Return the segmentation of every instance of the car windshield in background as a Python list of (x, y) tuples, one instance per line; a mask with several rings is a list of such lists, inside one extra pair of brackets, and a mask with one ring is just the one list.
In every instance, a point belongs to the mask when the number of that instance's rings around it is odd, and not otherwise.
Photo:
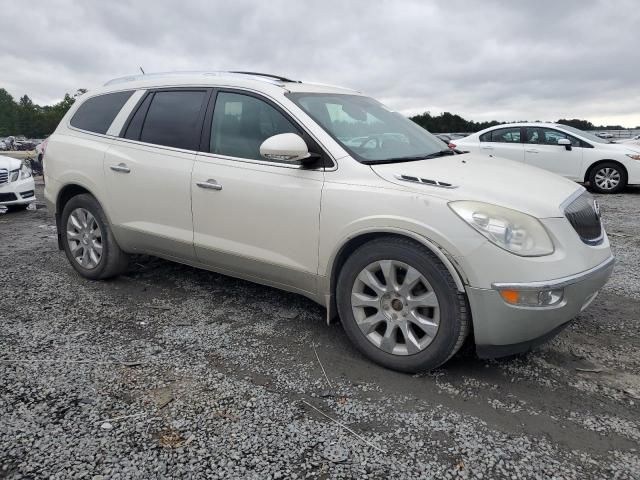
[(561, 128), (568, 131), (581, 136), (586, 139), (593, 142), (606, 144), (611, 143), (616, 143), (611, 139), (601, 138), (591, 133), (566, 125), (561, 125)]
[(417, 160), (453, 154), (450, 149), (444, 147), (443, 142), (401, 114), (392, 111), (374, 99), (357, 95), (305, 93), (289, 93), (288, 96), (351, 154), (357, 160), (363, 163), (385, 163)]

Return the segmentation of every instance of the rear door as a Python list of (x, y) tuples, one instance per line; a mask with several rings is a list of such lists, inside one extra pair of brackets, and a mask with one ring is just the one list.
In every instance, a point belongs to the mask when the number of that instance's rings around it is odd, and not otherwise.
[[(525, 162), (531, 165), (551, 171), (572, 180), (581, 180), (583, 148), (580, 140), (565, 133), (558, 130), (546, 127), (526, 127), (524, 138), (525, 142), (524, 146), (525, 158)], [(567, 149), (565, 145), (557, 145), (559, 139), (569, 139), (571, 142), (571, 148)]]
[(521, 141), (521, 127), (509, 127), (496, 129), (483, 135), (484, 140), (480, 144), (481, 151), (490, 155), (520, 162), (524, 162), (524, 150)]
[(317, 148), (293, 119), (276, 104), (260, 95), (239, 90), (220, 90), (212, 99), (203, 137), (202, 152), (198, 154), (194, 168), (192, 185), (193, 197), (194, 241), (198, 260), (222, 272), (304, 293), (315, 293), (318, 261), (319, 221), (321, 196), (325, 169), (282, 162), (268, 161), (260, 156), (259, 146), (268, 137), (282, 133), (297, 133), (305, 139), (312, 152)]
[(202, 129), (202, 124), (210, 90), (205, 88), (161, 89), (148, 92), (123, 128), (122, 137), (116, 140), (106, 153), (104, 165), (111, 219), (119, 240), (127, 250), (157, 254), (178, 259), (194, 259), (193, 226), (191, 207), (191, 176)]

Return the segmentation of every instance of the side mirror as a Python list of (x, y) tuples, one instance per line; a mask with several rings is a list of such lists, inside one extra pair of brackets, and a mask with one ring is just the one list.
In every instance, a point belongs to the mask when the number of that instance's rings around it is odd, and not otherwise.
[(561, 138), (560, 140), (559, 138), (557, 142), (559, 146), (560, 145), (564, 146), (567, 149), (565, 150), (570, 150), (572, 149), (572, 145), (570, 140), (565, 138)]
[(297, 162), (310, 157), (307, 144), (299, 135), (292, 133), (285, 133), (272, 136), (266, 139), (260, 146), (260, 154), (266, 159), (271, 160), (289, 162)]

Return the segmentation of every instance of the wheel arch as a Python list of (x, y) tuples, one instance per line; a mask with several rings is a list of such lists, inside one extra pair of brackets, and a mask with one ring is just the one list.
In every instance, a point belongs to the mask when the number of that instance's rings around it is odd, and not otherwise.
[(629, 177), (627, 168), (623, 163), (617, 160), (611, 159), (601, 159), (591, 164), (587, 169), (585, 173), (584, 179), (584, 183), (589, 182), (591, 174), (596, 167), (601, 164), (606, 162), (610, 162), (619, 165), (624, 172), (627, 178)]
[(337, 307), (335, 299), (335, 290), (339, 273), (347, 259), (357, 248), (375, 239), (384, 237), (391, 238), (396, 237), (407, 238), (415, 242), (417, 246), (421, 246), (430, 250), (446, 267), (453, 279), (459, 292), (465, 293), (464, 283), (465, 283), (464, 277), (459, 269), (455, 265), (450, 255), (438, 244), (423, 236), (410, 231), (393, 228), (387, 229), (379, 229), (359, 232), (344, 241), (332, 257), (329, 263), (330, 269), (327, 276), (329, 282), (328, 287), (328, 293), (325, 291), (325, 305), (327, 309), (327, 324), (331, 323), (332, 319), (337, 316)]
[(55, 208), (55, 218), (57, 233), (58, 247), (60, 251), (64, 249), (62, 242), (61, 227), (61, 215), (67, 203), (74, 197), (81, 194), (88, 194), (93, 196), (97, 201), (97, 197), (88, 189), (78, 183), (69, 183), (60, 189), (56, 197)]

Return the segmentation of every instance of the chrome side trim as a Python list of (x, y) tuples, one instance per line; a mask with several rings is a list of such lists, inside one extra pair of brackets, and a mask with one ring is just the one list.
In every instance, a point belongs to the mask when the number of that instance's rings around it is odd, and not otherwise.
[(452, 189), (458, 188), (458, 186), (449, 183), (436, 180), (428, 179), (413, 176), (398, 174), (394, 176), (396, 179), (407, 182), (414, 183), (441, 188)]
[(612, 267), (615, 262), (615, 257), (613, 255), (600, 264), (588, 270), (562, 278), (546, 281), (519, 283), (492, 283), (492, 288), (498, 290), (510, 289), (517, 290), (541, 290), (562, 288), (581, 281), (590, 276)]

